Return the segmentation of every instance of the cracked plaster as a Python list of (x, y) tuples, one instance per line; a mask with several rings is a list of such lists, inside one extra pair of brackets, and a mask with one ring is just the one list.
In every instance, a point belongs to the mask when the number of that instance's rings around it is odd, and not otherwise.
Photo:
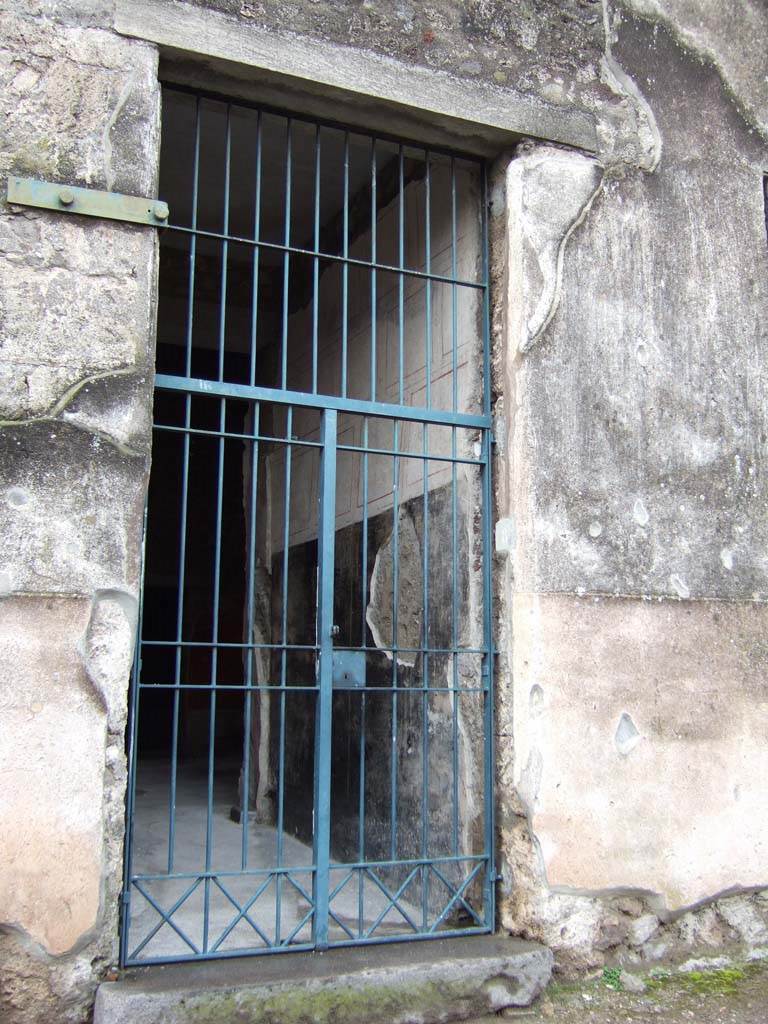
[[(701, 3), (696, 0), (623, 0), (616, 10), (623, 9), (667, 28), (686, 49), (713, 65), (747, 120), (764, 138), (768, 140), (768, 54), (764, 42), (768, 27), (768, 10), (760, 0), (727, 0), (715, 4)], [(742, 26), (738, 33), (732, 31), (735, 23)]]
[[(506, 302), (494, 304), (496, 418), (504, 418), (497, 475), (497, 508), (501, 521), (514, 523), (511, 542), (499, 549), (500, 620), (497, 731), (500, 845), (504, 859), (499, 907), (504, 926), (550, 944), (564, 970), (600, 965), (608, 955), (627, 963), (684, 955), (686, 948), (754, 947), (765, 926), (765, 812), (759, 787), (764, 699), (755, 673), (764, 662), (764, 565), (759, 538), (766, 495), (753, 439), (763, 433), (763, 412), (754, 387), (765, 375), (753, 341), (764, 336), (766, 251), (761, 187), (766, 154), (745, 116), (746, 103), (707, 54), (694, 54), (677, 31), (623, 12), (611, 21), (604, 72), (610, 71), (636, 120), (640, 160), (606, 137), (602, 186), (562, 255), (557, 304), (533, 346), (524, 327), (545, 287), (536, 263), (524, 274), (519, 244), (506, 244), (525, 221), (524, 163), (536, 149), (519, 148), (502, 183), (499, 168), (492, 180), (492, 259)], [(616, 644), (610, 627), (624, 617), (629, 633)], [(647, 654), (635, 660), (632, 643), (648, 643)], [(627, 714), (638, 732), (616, 729)], [(575, 622), (594, 620), (583, 636)], [(628, 674), (624, 698), (618, 681)]]

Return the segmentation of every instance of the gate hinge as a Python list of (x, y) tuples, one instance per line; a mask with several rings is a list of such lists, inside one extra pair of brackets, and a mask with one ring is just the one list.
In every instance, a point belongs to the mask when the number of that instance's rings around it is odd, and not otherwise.
[(66, 185), (13, 176), (9, 176), (7, 184), (7, 201), (13, 204), (134, 223), (147, 226), (162, 227), (167, 225), (170, 210), (167, 203), (161, 200), (126, 195), (94, 189)]
[(127, 890), (122, 892), (120, 898), (123, 905), (126, 906), (130, 904), (131, 895), (129, 890)]

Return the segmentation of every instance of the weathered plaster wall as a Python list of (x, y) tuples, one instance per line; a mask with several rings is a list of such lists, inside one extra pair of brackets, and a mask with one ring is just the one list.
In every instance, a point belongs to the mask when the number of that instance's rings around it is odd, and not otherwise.
[[(0, 897), (0, 1016), (7, 1022), (84, 1019), (101, 969), (116, 959), (117, 911), (122, 858), (126, 691), (135, 628), (140, 532), (147, 469), (152, 352), (155, 239), (150, 230), (8, 207), (0, 205), (0, 469), (3, 530), (0, 534), (0, 643), (1, 714)], [(115, 36), (104, 24), (104, 10), (95, 5), (3, 3), (0, 67), (3, 124), (0, 171), (140, 194), (153, 194), (157, 145), (156, 55), (151, 47)]]
[[(566, 963), (601, 963), (607, 951), (630, 958), (653, 958), (692, 944), (766, 943), (768, 927), (765, 901), (748, 895), (767, 886), (768, 804), (761, 781), (766, 765), (766, 665), (768, 498), (764, 472), (768, 259), (762, 191), (768, 151), (754, 110), (766, 68), (766, 33), (747, 73), (734, 74), (730, 31), (720, 17), (694, 24), (683, 5), (642, 5), (657, 21), (613, 17), (606, 59), (615, 79), (647, 112), (648, 159), (624, 168), (541, 147), (521, 147), (497, 187), (498, 217), (506, 191), (508, 234), (496, 233), (497, 253), (507, 248), (506, 297), (496, 322), (507, 359), (498, 367), (504, 440), (498, 539), (503, 630), (498, 728), (502, 791), (500, 828), (503, 856), (502, 923), (548, 941)], [(743, 893), (696, 914), (688, 911), (728, 893)], [(762, 19), (755, 7), (743, 15), (757, 32)], [(544, 196), (560, 194), (559, 221)], [(685, 46), (707, 39), (700, 54)]]
[[(522, 149), (504, 186), (520, 195), (516, 214), (538, 207), (525, 232), (515, 220), (496, 229), (494, 252), (505, 286), (495, 327), (501, 454), (499, 733), (503, 925), (538, 936), (582, 962), (599, 962), (606, 947), (657, 955), (672, 943), (766, 942), (765, 902), (736, 895), (692, 914), (684, 908), (732, 888), (765, 886), (752, 845), (766, 841), (756, 822), (768, 820), (758, 770), (765, 745), (762, 622), (765, 607), (764, 362), (767, 263), (761, 177), (765, 170), (765, 11), (759, 0), (702, 6), (686, 0), (630, 0), (649, 22), (625, 21), (611, 39), (612, 11), (591, 0), (543, 5), (441, 0), (432, 3), (171, 3), (167, 22), (196, 7), (216, 8), (234, 24), (242, 42), (258, 31), (272, 33), (286, 53), (301, 34), (343, 70), (377, 66), (392, 82), (407, 67), (434, 72), (445, 97), (459, 86), (496, 110), (540, 111), (542, 125), (556, 123), (552, 110), (595, 117), (598, 162)], [(3, 863), (13, 865), (0, 896), (3, 1013), (9, 1022), (84, 1019), (99, 970), (115, 959), (116, 915), (122, 853), (123, 743), (126, 690), (138, 581), (138, 546), (147, 467), (155, 254), (154, 235), (139, 228), (7, 208), (0, 207), (0, 451), (5, 509), (2, 539), (0, 657), (3, 668)], [(2, 0), (0, 170), (141, 194), (154, 193), (158, 143), (156, 49), (112, 28), (130, 4), (98, 0)], [(657, 816), (672, 858), (642, 847), (639, 814)], [(698, 819), (702, 804), (723, 807), (730, 845)], [(542, 180), (560, 208), (560, 223), (542, 194)], [(502, 183), (497, 179), (496, 209), (504, 211)], [(724, 859), (740, 869), (725, 876)]]

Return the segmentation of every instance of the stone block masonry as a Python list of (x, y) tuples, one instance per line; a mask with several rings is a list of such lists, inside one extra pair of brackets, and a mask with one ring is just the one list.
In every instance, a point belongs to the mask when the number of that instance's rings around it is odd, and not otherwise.
[[(0, 540), (0, 676), (2, 680), (2, 771), (0, 926), (3, 1019), (15, 1022), (84, 1020), (102, 970), (115, 962), (124, 823), (126, 686), (133, 654), (138, 593), (141, 526), (148, 468), (153, 347), (156, 238), (151, 230), (3, 206), (0, 216), (0, 468), (3, 510)], [(0, 144), (0, 172), (143, 195), (154, 193), (158, 153), (157, 56), (153, 47), (115, 36), (94, 6), (5, 4), (0, 67), (4, 127)]]

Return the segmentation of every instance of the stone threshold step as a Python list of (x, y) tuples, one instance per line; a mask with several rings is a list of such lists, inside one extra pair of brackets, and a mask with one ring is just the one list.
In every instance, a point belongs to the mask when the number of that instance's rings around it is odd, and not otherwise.
[(531, 1003), (550, 981), (553, 958), (549, 950), (536, 944), (497, 935), (332, 949), (323, 953), (282, 954), (156, 967), (127, 972), (119, 981), (101, 983), (97, 993), (94, 1024), (444, 1024)]

